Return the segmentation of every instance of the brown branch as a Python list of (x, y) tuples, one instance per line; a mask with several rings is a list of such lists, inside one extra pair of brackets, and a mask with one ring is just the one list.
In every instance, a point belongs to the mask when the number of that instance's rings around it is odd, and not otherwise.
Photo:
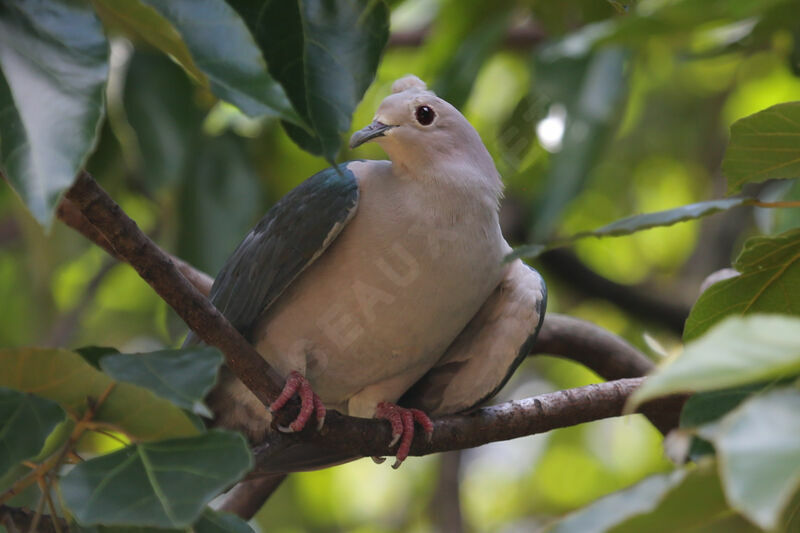
[(225, 318), (177, 269), (171, 258), (152, 242), (95, 181), (91, 176), (82, 171), (66, 194), (66, 198), (72, 202), (110, 245), (114, 255), (128, 262), (151, 287), (164, 299), (205, 343), (219, 348), (225, 356), (227, 364), (239, 379), (267, 406), (280, 393), (283, 381), (281, 377)]
[[(646, 378), (630, 378), (551, 393), (483, 408), (467, 413), (442, 416), (434, 420), (434, 433), (430, 442), (426, 442), (424, 435), (416, 435), (411, 448), (411, 455), (420, 456), (441, 452), (475, 447), (492, 442), (512, 439), (597, 420), (620, 416), (627, 399)], [(362, 456), (392, 456), (393, 450), (388, 447), (391, 437), (390, 425), (384, 421), (347, 417), (331, 411), (324, 427), (319, 433), (312, 430), (297, 434), (270, 433), (265, 442), (256, 448), (256, 473), (269, 474), (290, 472), (295, 464), (292, 459), (318, 450), (320, 454), (340, 462)], [(639, 412), (658, 420), (679, 412), (686, 398), (682, 395), (646, 403)]]
[(531, 351), (531, 355), (546, 354), (566, 358), (582, 364), (606, 380), (612, 380), (644, 376), (654, 369), (654, 363), (624, 339), (592, 323), (569, 316), (553, 313), (547, 313), (535, 344)]
[(282, 483), (288, 475), (284, 474), (274, 474), (244, 481), (239, 483), (231, 489), (225, 495), (219, 509), (228, 512), (235, 514), (245, 520), (249, 520), (253, 518), (258, 511), (269, 498)]
[(608, 300), (633, 315), (666, 327), (678, 336), (682, 335), (683, 328), (690, 306), (668, 300), (655, 294), (651, 288), (644, 286), (634, 286), (617, 283), (598, 274), (581, 262), (573, 252), (563, 249), (555, 249), (540, 255), (539, 260), (549, 273), (562, 279), (571, 287), (590, 295)]

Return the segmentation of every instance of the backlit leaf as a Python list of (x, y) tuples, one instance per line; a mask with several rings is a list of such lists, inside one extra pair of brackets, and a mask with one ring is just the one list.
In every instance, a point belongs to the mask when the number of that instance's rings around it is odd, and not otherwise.
[(638, 405), (647, 400), (668, 394), (716, 390), (800, 374), (800, 319), (779, 315), (755, 315), (747, 317), (731, 317), (710, 329), (705, 335), (687, 345), (680, 355), (668, 361), (646, 380), (642, 387), (633, 394), (629, 406)]
[(714, 284), (703, 293), (691, 310), (684, 331), (684, 340), (691, 340), (701, 335), (711, 326), (727, 316), (755, 313), (782, 313), (800, 316), (800, 263), (800, 229), (794, 229), (777, 236), (759, 236), (748, 240), (733, 267), (741, 274)]
[[(21, 348), (0, 350), (0, 386), (31, 393), (55, 401), (69, 412), (79, 416), (87, 409), (87, 398), (98, 399), (114, 382), (111, 378), (94, 368), (77, 353), (58, 349)], [(96, 420), (110, 424), (136, 440), (152, 440), (169, 437), (195, 435), (198, 431), (191, 418), (179, 408), (168, 401), (157, 397), (149, 391), (127, 383), (117, 383), (95, 416)]]
[(723, 172), (728, 180), (728, 193), (736, 193), (745, 183), (758, 183), (771, 179), (800, 178), (800, 102), (791, 102), (776, 105), (735, 122), (731, 128), (731, 138), (722, 163)]

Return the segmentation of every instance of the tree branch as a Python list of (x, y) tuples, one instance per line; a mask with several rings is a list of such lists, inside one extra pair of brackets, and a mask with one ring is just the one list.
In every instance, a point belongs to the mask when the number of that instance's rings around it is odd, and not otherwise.
[(171, 258), (153, 243), (93, 179), (87, 172), (81, 172), (66, 196), (107, 242), (114, 255), (128, 262), (139, 274), (178, 314), (203, 341), (220, 349), (225, 356), (227, 365), (243, 383), (267, 406), (282, 390), (283, 379), (210, 302), (177, 269)]
[[(476, 447), (492, 442), (512, 439), (588, 422), (622, 415), (626, 400), (641, 385), (645, 378), (629, 378), (550, 393), (534, 397), (482, 408), (466, 413), (447, 415), (435, 419), (433, 437), (428, 443), (424, 435), (416, 434), (409, 455), (420, 456), (441, 452)], [(390, 424), (370, 419), (346, 417), (334, 411), (330, 413), (324, 428), (319, 432), (312, 430), (298, 434), (270, 433), (265, 442), (256, 447), (256, 474), (283, 473), (294, 469), (293, 457), (300, 457), (316, 450), (340, 462), (363, 456), (387, 456), (394, 452), (387, 446), (391, 439)], [(680, 411), (686, 396), (673, 396), (644, 404), (638, 412), (657, 419), (671, 416)]]

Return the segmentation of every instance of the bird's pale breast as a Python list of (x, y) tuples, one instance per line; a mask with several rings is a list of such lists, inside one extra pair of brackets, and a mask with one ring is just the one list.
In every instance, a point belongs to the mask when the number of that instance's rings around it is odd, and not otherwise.
[(359, 178), (361, 195), (357, 214), (327, 251), (293, 283), (259, 323), (256, 348), (280, 371), (303, 370), (316, 391), (327, 405), (341, 408), (347, 400), (366, 386), (399, 376), (410, 386), (432, 366), (480, 307), (503, 276), (501, 261), (507, 246), (502, 238), (493, 207), (477, 194), (473, 200), (462, 190), (458, 192), (395, 177), (388, 163), (366, 162), (350, 166), (359, 177), (359, 165), (371, 165), (368, 179)]

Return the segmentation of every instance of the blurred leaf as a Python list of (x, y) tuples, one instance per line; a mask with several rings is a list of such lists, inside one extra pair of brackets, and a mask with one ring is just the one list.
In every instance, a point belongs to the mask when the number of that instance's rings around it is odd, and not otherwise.
[(62, 191), (70, 186), (96, 141), (103, 110), (103, 98), (108, 70), (109, 49), (102, 26), (89, 6), (83, 3), (65, 0), (35, 0), (26, 2), (4, 2), (0, 7), (0, 148), (0, 167), (39, 223), (49, 225), (53, 210)]
[[(587, 60), (567, 60), (560, 62), (549, 62), (540, 54), (537, 65), (537, 84), (541, 81), (544, 92), (550, 92), (555, 102), (563, 102), (568, 110), (561, 150), (552, 156), (546, 187), (539, 201), (532, 227), (532, 234), (535, 240), (543, 240), (550, 236), (563, 209), (583, 187), (601, 155), (619, 115), (619, 109), (626, 91), (627, 83), (624, 68), (628, 54), (624, 49), (608, 48), (597, 52)], [(547, 88), (548, 82), (539, 79), (544, 72), (548, 76), (569, 77), (576, 92), (565, 91), (558, 96)], [(554, 73), (547, 73), (552, 68)]]
[(102, 357), (109, 354), (119, 353), (118, 349), (111, 347), (107, 347), (89, 346), (76, 349), (75, 352), (79, 354), (84, 360), (95, 368), (100, 370), (100, 366), (99, 362)]
[(232, 514), (213, 510), (207, 506), (195, 523), (186, 528), (170, 529), (141, 526), (77, 526), (79, 533), (205, 533), (254, 533), (251, 527), (243, 520)]
[(507, 260), (523, 257), (533, 257), (551, 248), (566, 245), (583, 238), (627, 235), (650, 228), (668, 226), (681, 222), (700, 218), (735, 207), (747, 204), (753, 200), (749, 198), (729, 198), (695, 203), (667, 210), (631, 216), (616, 221), (596, 229), (577, 233), (568, 237), (557, 239), (548, 244), (533, 244), (516, 247), (512, 253), (507, 256)]
[[(292, 107), (283, 89), (268, 73), (264, 59), (243, 21), (223, 0), (140, 0), (170, 22), (180, 36), (192, 56), (193, 64), (186, 65), (187, 71), (192, 72), (194, 66), (205, 74), (212, 92), (220, 98), (232, 103), (251, 116), (274, 116), (302, 125), (302, 121)], [(113, 13), (135, 27), (141, 35), (147, 34), (154, 16), (134, 3), (114, 0), (93, 0), (98, 3), (103, 3), (106, 11)], [(151, 44), (165, 46), (164, 51), (170, 53), (177, 48), (174, 39), (150, 38)], [(175, 56), (178, 61), (186, 55)]]
[[(705, 1), (687, 0), (674, 0), (665, 2), (646, 2), (637, 5), (635, 9), (629, 9), (626, 15), (611, 18), (587, 25), (559, 40), (544, 47), (543, 52), (555, 58), (576, 57), (584, 55), (590, 51), (609, 44), (642, 45), (658, 36), (675, 38), (686, 37), (699, 30), (718, 29), (726, 24), (734, 24), (742, 22), (749, 18), (758, 17), (784, 5), (790, 5), (793, 0), (745, 0), (731, 1), (709, 0)], [(738, 32), (731, 32), (727, 39), (717, 37), (717, 45), (721, 47), (727, 46), (748, 36), (753, 28), (753, 24), (749, 24)]]
[(714, 390), (800, 374), (800, 319), (778, 315), (753, 315), (748, 317), (731, 317), (716, 325), (700, 338), (688, 344), (680, 355), (668, 361), (646, 380), (642, 387), (635, 392), (628, 403), (628, 409), (650, 399), (675, 393), (694, 392)]
[(66, 418), (65, 412), (55, 402), (18, 391), (0, 387), (0, 477), (6, 474), (13, 466), (22, 461), (36, 456), (42, 449), (47, 438), (58, 424)]
[(717, 469), (713, 468), (713, 463), (705, 463), (689, 471), (682, 483), (670, 491), (658, 502), (658, 506), (651, 512), (629, 518), (610, 529), (607, 533), (668, 533), (693, 531), (707, 533), (759, 533), (759, 529), (731, 511), (725, 498)]
[(217, 272), (241, 239), (254, 224), (261, 213), (261, 191), (257, 172), (244, 145), (244, 140), (232, 133), (228, 132), (218, 137), (201, 136), (193, 148), (193, 153), (184, 170), (183, 186), (180, 193), (179, 216), (178, 255), (193, 265), (207, 272)]
[(685, 404), (680, 414), (680, 428), (694, 428), (718, 420), (738, 406), (749, 397), (773, 387), (781, 381), (769, 381), (769, 382), (745, 385), (724, 389), (697, 393), (692, 395)]
[(151, 192), (164, 185), (172, 185), (184, 178), (191, 159), (201, 153), (196, 148), (204, 115), (203, 111), (194, 102), (192, 85), (183, 71), (168, 58), (160, 54), (136, 51), (130, 60), (125, 78), (123, 101), (126, 119), (135, 134), (136, 142), (124, 144), (144, 183)]
[[(87, 406), (87, 398), (97, 399), (113, 382), (109, 377), (94, 368), (76, 353), (58, 349), (21, 348), (0, 350), (0, 386), (31, 392), (57, 402), (66, 410), (79, 416), (84, 412)], [(126, 383), (118, 383), (95, 415), (95, 420), (113, 425), (130, 437), (139, 440), (152, 440), (168, 437), (194, 435), (199, 431), (188, 416), (181, 409), (143, 389)]]
[(59, 482), (66, 503), (81, 524), (136, 525), (159, 527), (184, 527), (194, 522), (200, 515), (209, 501), (244, 475), (252, 466), (252, 457), (244, 438), (238, 433), (215, 430), (198, 436), (129, 446), (122, 450), (80, 463)]
[(281, 83), (298, 114), (311, 126), (313, 134), (291, 124), (283, 123), (288, 133), (303, 149), (332, 161), (338, 153), (341, 143), (340, 135), (350, 129), (351, 115), (374, 77), (383, 49), (388, 38), (388, 9), (381, 0), (309, 0), (252, 2), (248, 0), (230, 0), (230, 4), (238, 11), (252, 32), (266, 59), (270, 73)]
[(726, 494), (731, 505), (764, 529), (773, 529), (779, 525), (782, 513), (800, 486), (800, 391), (797, 387), (787, 387), (752, 397), (718, 424), (713, 426), (705, 433), (701, 430), (701, 435), (713, 442), (718, 454), (721, 474)]
[(201, 70), (196, 65), (186, 44), (172, 24), (154, 9), (144, 4), (139, 0), (90, 0), (97, 14), (107, 28), (114, 30), (119, 30), (130, 36), (136, 36), (175, 60), (180, 65), (185, 69), (187, 73), (204, 86), (208, 86), (208, 80)]
[(131, 383), (149, 390), (177, 406), (207, 417), (213, 416), (203, 402), (204, 398), (216, 382), (218, 370), (224, 359), (218, 349), (211, 347), (194, 347), (188, 349), (160, 351), (136, 354), (110, 354), (100, 359), (100, 367), (108, 375), (117, 381)]
[(722, 163), (722, 169), (728, 180), (728, 193), (739, 192), (745, 183), (758, 183), (771, 179), (800, 178), (800, 101), (776, 105), (737, 121), (731, 126), (731, 139)]
[(714, 284), (703, 293), (693, 307), (685, 325), (684, 340), (691, 340), (701, 335), (711, 326), (727, 316), (764, 312), (777, 312), (795, 315), (800, 315), (800, 300), (793, 295), (800, 294), (800, 228), (776, 236), (755, 237), (748, 240), (733, 266), (741, 275)]
[[(704, 424), (710, 424), (720, 419), (726, 414), (738, 406), (746, 399), (755, 393), (774, 385), (774, 382), (752, 384), (727, 389), (702, 392), (691, 395), (683, 407), (680, 417), (680, 428), (695, 428)], [(688, 458), (693, 461), (697, 461), (702, 457), (708, 455), (714, 455), (715, 451), (711, 443), (697, 435), (690, 435), (691, 440)]]
[[(434, 28), (437, 33), (444, 27), (452, 30), (447, 38), (453, 43), (445, 62), (436, 69), (436, 80), (432, 88), (437, 95), (457, 108), (461, 108), (466, 102), (479, 72), (506, 34), (510, 18), (510, 4), (502, 2), (473, 2), (469, 9), (464, 8), (471, 3), (462, 1), (448, 3), (438, 15), (439, 21)], [(455, 27), (448, 28), (448, 24)]]
[[(652, 476), (630, 488), (605, 497), (586, 507), (571, 514), (544, 531), (551, 533), (639, 533), (645, 531), (649, 533), (669, 533), (703, 527), (702, 531), (709, 533), (714, 522), (728, 519), (730, 515), (715, 469), (708, 463), (692, 470), (682, 469), (668, 474)], [(752, 526), (742, 529), (747, 523), (741, 520), (738, 528), (726, 531), (756, 531)]]

